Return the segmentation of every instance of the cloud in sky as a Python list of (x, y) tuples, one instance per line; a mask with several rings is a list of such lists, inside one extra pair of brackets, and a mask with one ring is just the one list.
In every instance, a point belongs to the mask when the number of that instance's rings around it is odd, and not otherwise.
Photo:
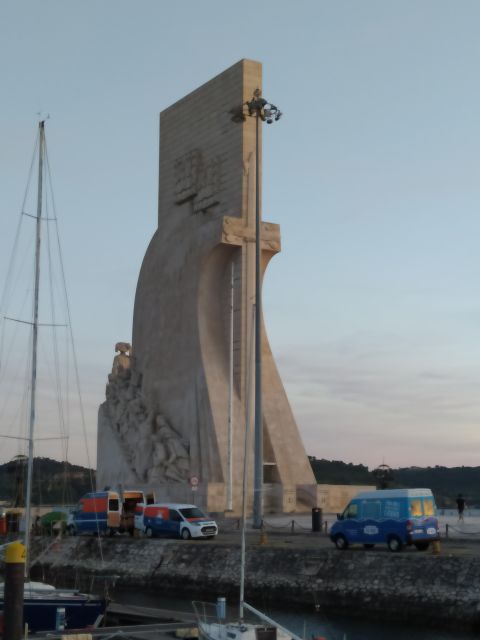
[[(480, 380), (480, 367), (443, 367), (438, 369), (426, 368), (413, 343), (408, 345), (398, 337), (385, 336), (382, 343), (372, 337), (372, 344), (357, 344), (353, 338), (342, 343), (320, 345), (311, 350), (293, 349), (282, 351), (277, 360), (308, 454), (320, 457), (360, 462), (375, 466), (384, 461), (392, 466), (425, 465), (443, 464), (447, 466), (466, 464), (477, 465), (476, 450), (480, 440), (477, 428), (480, 404), (477, 391)], [(406, 351), (412, 355), (405, 358)]]

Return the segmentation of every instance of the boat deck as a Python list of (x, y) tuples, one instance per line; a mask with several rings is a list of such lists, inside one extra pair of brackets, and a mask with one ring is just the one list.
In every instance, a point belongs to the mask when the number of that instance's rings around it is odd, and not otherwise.
[[(172, 639), (172, 633), (182, 638), (198, 638), (197, 622), (193, 613), (180, 611), (136, 606), (125, 604), (109, 603), (106, 612), (106, 620), (120, 620), (122, 624), (113, 626), (106, 626), (88, 630), (88, 632), (72, 630), (60, 632), (48, 632), (29, 636), (30, 640), (40, 640), (70, 637), (74, 640), (87, 640), (91, 638), (111, 638), (121, 635), (123, 640), (130, 638), (150, 640), (163, 640)], [(123, 624), (127, 621), (133, 624)]]

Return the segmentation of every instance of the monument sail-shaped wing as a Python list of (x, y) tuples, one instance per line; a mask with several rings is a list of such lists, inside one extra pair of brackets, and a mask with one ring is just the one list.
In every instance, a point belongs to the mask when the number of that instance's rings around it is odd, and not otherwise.
[[(135, 300), (132, 346), (120, 342), (107, 387), (107, 398), (99, 410), (97, 481), (100, 487), (132, 484), (155, 490), (158, 499), (192, 502), (191, 477), (199, 478), (195, 501), (211, 511), (225, 511), (228, 475), (229, 376), (231, 357), (231, 284), (233, 267), (233, 378), (232, 411), (233, 511), (240, 512), (244, 449), (246, 400), (249, 379), (248, 353), (252, 329), (252, 306), (255, 301), (255, 119), (232, 120), (232, 112), (252, 97), (254, 91), (262, 86), (261, 64), (244, 59), (162, 112), (160, 118), (160, 175), (158, 228), (150, 242), (141, 268)], [(263, 399), (265, 510), (292, 511), (315, 504), (315, 480), (267, 340), (263, 334)], [(280, 226), (262, 222), (262, 270), (280, 249)]]

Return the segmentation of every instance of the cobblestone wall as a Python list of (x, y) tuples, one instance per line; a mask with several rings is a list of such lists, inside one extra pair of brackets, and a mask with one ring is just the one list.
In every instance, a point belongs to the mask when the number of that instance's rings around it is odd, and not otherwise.
[[(246, 599), (260, 603), (271, 602), (312, 607), (318, 605), (326, 611), (365, 617), (385, 618), (430, 624), (445, 624), (475, 626), (480, 620), (480, 556), (435, 556), (429, 553), (409, 554), (373, 553), (360, 550), (353, 552), (340, 552), (334, 549), (275, 548), (258, 546), (248, 550)], [(101, 546), (96, 538), (66, 538), (54, 544), (34, 567), (38, 575), (63, 585), (90, 588), (105, 576), (121, 585), (185, 597), (214, 598), (221, 594), (233, 599), (238, 597), (240, 550), (235, 546), (206, 541), (183, 543), (172, 541), (121, 538), (102, 540)]]

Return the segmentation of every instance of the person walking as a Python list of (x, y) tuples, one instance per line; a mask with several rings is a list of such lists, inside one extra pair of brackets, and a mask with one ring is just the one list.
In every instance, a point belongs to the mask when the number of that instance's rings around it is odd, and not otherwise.
[(465, 500), (462, 495), (460, 492), (456, 500), (458, 515), (458, 520), (463, 522), (464, 518), (464, 510), (466, 505)]

